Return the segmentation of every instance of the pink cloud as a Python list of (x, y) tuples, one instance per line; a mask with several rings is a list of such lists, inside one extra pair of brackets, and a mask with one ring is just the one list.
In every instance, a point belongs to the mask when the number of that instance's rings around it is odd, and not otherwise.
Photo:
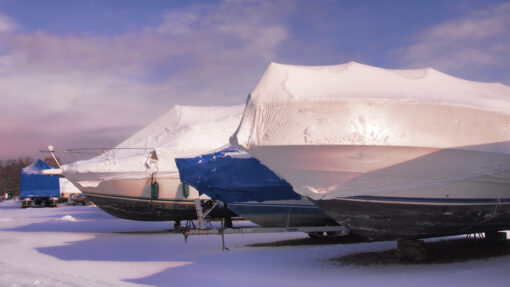
[(506, 65), (510, 60), (510, 52), (507, 48), (510, 44), (510, 3), (506, 3), (483, 11), (478, 11), (431, 27), (416, 36), (412, 44), (398, 51), (395, 55), (403, 65), (411, 67), (422, 67), (431, 66), (450, 73), (465, 73), (469, 70), (475, 70), (490, 66), (494, 68), (500, 65)]
[(0, 33), (7, 32), (15, 31), (16, 30), (18, 26), (16, 23), (14, 23), (16, 22), (6, 15), (2, 14), (0, 14)]
[(59, 35), (45, 31), (25, 32), (17, 30), (2, 23), (10, 23), (7, 17), (0, 17), (0, 90), (2, 94), (0, 109), (1, 158), (37, 152), (35, 146), (44, 147), (50, 143), (66, 144), (65, 148), (88, 145), (98, 146), (107, 144), (108, 134), (113, 142), (130, 134), (159, 116), (175, 104), (238, 104), (243, 102), (268, 62), (273, 58), (279, 45), (289, 37), (286, 28), (276, 16), (292, 9), (292, 3), (253, 2), (246, 5), (231, 3), (214, 6), (203, 4), (168, 13), (160, 25), (112, 36), (71, 34)]

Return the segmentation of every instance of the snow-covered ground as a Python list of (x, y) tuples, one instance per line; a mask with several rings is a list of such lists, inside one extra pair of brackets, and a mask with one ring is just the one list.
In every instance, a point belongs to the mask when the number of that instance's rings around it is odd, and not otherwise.
[(38, 208), (20, 209), (20, 202), (5, 201), (0, 203), (0, 286), (133, 286), (137, 285), (168, 286), (482, 286), (508, 286), (510, 282), (510, 256), (506, 256), (448, 264), (402, 265), (376, 265), (364, 266), (335, 264), (330, 259), (354, 253), (385, 250), (395, 248), (395, 242), (317, 245), (291, 245), (276, 247), (249, 247), (250, 244), (300, 238), (306, 237), (301, 233), (226, 235), (226, 242), (230, 252), (221, 251), (221, 239), (217, 236), (193, 236), (185, 244), (182, 235), (164, 232), (172, 227), (170, 222), (140, 222), (117, 219), (106, 214), (96, 207), (80, 207)]

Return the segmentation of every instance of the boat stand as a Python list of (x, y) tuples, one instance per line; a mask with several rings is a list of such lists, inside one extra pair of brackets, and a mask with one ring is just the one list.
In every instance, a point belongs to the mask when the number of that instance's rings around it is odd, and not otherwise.
[(183, 233), (185, 242), (187, 242), (187, 238), (192, 235), (220, 235), (222, 243), (222, 250), (226, 251), (230, 250), (225, 246), (225, 240), (224, 238), (225, 234), (234, 234), (257, 233), (269, 233), (292, 232), (302, 232), (306, 233), (317, 232), (335, 232), (337, 236), (345, 236), (349, 234), (349, 230), (343, 226), (320, 226), (298, 227), (225, 227), (225, 218), (221, 218), (221, 224), (220, 228), (215, 228), (208, 224), (206, 217), (218, 203), (215, 201), (210, 208), (205, 211), (202, 208), (202, 204), (200, 199), (195, 199), (195, 207), (197, 212), (198, 224), (198, 228), (193, 228), (185, 227)]

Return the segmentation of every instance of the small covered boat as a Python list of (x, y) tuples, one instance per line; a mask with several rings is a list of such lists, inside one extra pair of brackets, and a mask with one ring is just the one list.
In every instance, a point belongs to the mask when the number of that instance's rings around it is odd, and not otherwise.
[[(91, 200), (99, 207), (108, 213), (121, 218), (148, 221), (186, 220), (196, 218), (194, 199), (199, 198), (198, 190), (181, 183), (174, 158), (205, 152), (227, 143), (229, 134), (234, 130), (242, 114), (243, 106), (192, 107), (188, 106), (175, 106), (163, 116), (114, 148), (91, 160), (79, 161), (62, 166), (62, 174), (71, 181)], [(228, 217), (235, 214), (225, 208), (217, 208), (210, 214), (214, 217)], [(206, 195), (201, 197), (203, 199), (207, 199)]]
[(237, 214), (261, 226), (268, 227), (282, 227), (337, 225), (335, 221), (325, 214), (309, 200), (295, 193), (290, 184), (280, 178), (264, 165), (247, 153), (238, 148), (228, 147), (215, 152), (191, 158), (176, 158), (176, 163), (179, 170), (181, 181), (197, 189), (200, 194), (205, 194), (213, 199), (220, 200), (231, 210)]
[(459, 79), (430, 68), (417, 70), (389, 70), (351, 62), (343, 65), (311, 67), (271, 64), (248, 99), (242, 120), (230, 143), (243, 148), (292, 185), (296, 192), (311, 199), (326, 213), (358, 235), (374, 240), (413, 238), (502, 230), (510, 228), (510, 87), (497, 83), (481, 83)]

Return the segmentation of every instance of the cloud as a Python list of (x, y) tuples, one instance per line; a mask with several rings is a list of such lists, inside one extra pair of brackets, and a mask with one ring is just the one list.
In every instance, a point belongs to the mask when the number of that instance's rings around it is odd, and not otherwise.
[(174, 61), (178, 64), (184, 59), (195, 59), (186, 63), (186, 68), (219, 61), (218, 56), (227, 64), (240, 60), (234, 55), (255, 57), (256, 60), (273, 56), (275, 47), (287, 37), (286, 28), (276, 16), (289, 9), (286, 4), (256, 3), (246, 5), (238, 4), (207, 5), (203, 4), (169, 11), (160, 26), (112, 36), (92, 35), (55, 35), (45, 31), (37, 31), (33, 33), (10, 33), (1, 35), (0, 49), (17, 56), (15, 65), (20, 72), (33, 71), (58, 72), (78, 71), (84, 73), (112, 72), (135, 75), (151, 72), (161, 62), (166, 63)]
[[(46, 146), (53, 136), (60, 143), (83, 147), (83, 143), (103, 147), (109, 133), (113, 142), (117, 142), (158, 117), (175, 104), (239, 104), (243, 102), (267, 64), (273, 59), (279, 46), (288, 38), (287, 28), (282, 21), (282, 15), (293, 9), (293, 3), (245, 2), (225, 3), (218, 5), (200, 4), (169, 11), (159, 25), (115, 35), (67, 34), (56, 34), (49, 31), (20, 32), (8, 17), (0, 15), (0, 120), (1, 147), (0, 158), (27, 153), (26, 147), (37, 145)], [(17, 145), (8, 144), (6, 138), (16, 138)], [(119, 133), (103, 132), (116, 130), (118, 126)]]
[(5, 32), (9, 32), (13, 31), (17, 29), (17, 25), (14, 20), (7, 16), (8, 15), (0, 14), (0, 33)]
[(410, 45), (400, 50), (394, 54), (402, 65), (410, 67), (426, 67), (431, 66), (443, 71), (480, 80), (491, 79), (500, 79), (510, 85), (510, 75), (499, 74), (501, 75), (492, 74), (504, 69), (510, 61), (510, 52), (507, 48), (510, 44), (510, 2), (483, 11), (471, 12), (458, 18), (431, 27), (414, 37)]

